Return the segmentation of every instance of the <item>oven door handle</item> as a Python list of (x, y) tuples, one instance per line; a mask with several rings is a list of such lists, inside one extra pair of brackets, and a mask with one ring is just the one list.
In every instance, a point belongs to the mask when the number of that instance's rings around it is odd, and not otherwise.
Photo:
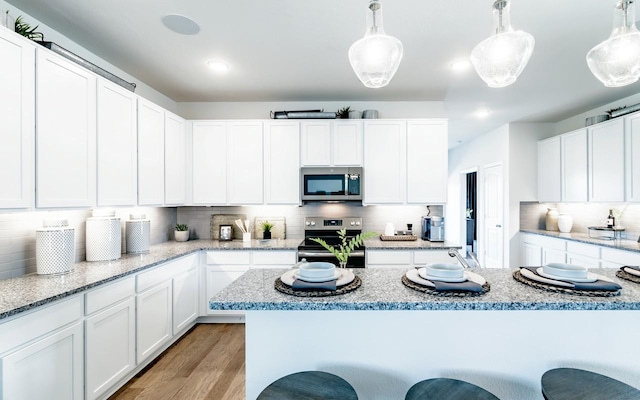
[[(300, 252), (299, 250), (298, 255), (300, 257), (320, 257), (331, 256), (332, 254), (333, 253), (327, 252), (308, 252), (304, 251)], [(365, 254), (364, 251), (353, 251), (350, 255), (350, 257), (364, 257)]]

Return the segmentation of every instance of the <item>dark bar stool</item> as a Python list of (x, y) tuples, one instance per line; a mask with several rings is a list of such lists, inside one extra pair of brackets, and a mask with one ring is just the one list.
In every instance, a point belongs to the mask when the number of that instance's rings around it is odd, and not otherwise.
[(354, 388), (345, 380), (335, 375), (329, 373), (318, 371), (306, 371), (288, 375), (279, 379), (272, 383), (260, 393), (257, 400), (357, 400), (358, 398)]
[(579, 369), (569, 368), (559, 368), (546, 371), (541, 378), (542, 392), (545, 400), (640, 400), (640, 390), (612, 378), (599, 374)]
[(418, 382), (410, 388), (406, 395), (405, 400), (440, 400), (444, 399), (449, 400), (499, 400), (497, 397), (484, 389), (467, 382), (459, 380), (444, 378), (437, 378)]

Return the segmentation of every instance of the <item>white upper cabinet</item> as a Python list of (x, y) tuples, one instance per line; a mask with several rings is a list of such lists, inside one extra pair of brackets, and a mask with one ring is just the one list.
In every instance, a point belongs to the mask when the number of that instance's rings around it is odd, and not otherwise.
[(546, 139), (538, 142), (538, 200), (541, 202), (557, 202), (561, 201), (562, 190), (561, 167), (561, 141), (559, 136)]
[(186, 128), (184, 119), (174, 114), (165, 111), (165, 149), (164, 158), (165, 180), (165, 205), (183, 205), (186, 201)]
[(263, 204), (263, 130), (262, 121), (229, 121), (227, 125), (227, 151), (229, 159), (228, 180), (228, 202), (233, 205)]
[(407, 203), (414, 204), (423, 204), (446, 203), (447, 199), (448, 173), (448, 125), (446, 120), (425, 120), (423, 121), (407, 121), (407, 128)]
[(625, 129), (626, 173), (626, 201), (631, 202), (640, 202), (640, 113), (635, 113), (625, 118), (626, 125)]
[(97, 84), (97, 206), (132, 206), (137, 204), (137, 127), (136, 96), (131, 92), (121, 87), (102, 79), (98, 79)]
[(227, 146), (226, 121), (193, 121), (192, 126), (192, 202), (196, 205), (223, 205), (227, 203)]
[(619, 118), (612, 121), (588, 127), (589, 149), (589, 200), (596, 202), (621, 202), (625, 200), (624, 193), (625, 180), (624, 175), (625, 171), (624, 154), (624, 119)]
[(265, 204), (300, 204), (300, 159), (299, 155), (300, 141), (300, 125), (298, 121), (282, 121), (264, 122), (264, 166)]
[(27, 208), (33, 205), (33, 171), (34, 161), (33, 157), (35, 114), (35, 47), (33, 43), (16, 35), (8, 30), (0, 29), (0, 89), (0, 108), (2, 112), (2, 122), (0, 126), (0, 136), (3, 142), (0, 151), (0, 208)]
[(37, 128), (36, 145), (36, 177), (37, 187), (36, 207), (92, 207), (95, 203), (96, 185), (96, 78), (91, 73), (75, 64), (44, 49), (37, 49), (37, 67), (36, 124)]
[(366, 121), (364, 128), (366, 135), (364, 141), (364, 191), (363, 204), (403, 204), (405, 200), (406, 160), (406, 120), (377, 120), (375, 121)]
[(313, 120), (309, 121), (302, 121), (300, 126), (301, 134), (301, 163), (303, 167), (326, 166), (361, 166), (363, 155), (363, 122), (359, 120), (337, 120), (333, 121), (321, 120)]
[[(585, 128), (561, 136), (562, 160), (561, 174), (562, 178), (562, 202), (584, 202), (588, 201), (588, 173), (587, 160), (588, 156), (587, 145), (587, 129)], [(548, 178), (545, 176), (540, 176), (543, 180)]]
[(138, 101), (138, 205), (162, 205), (164, 201), (164, 126), (165, 122), (164, 111), (162, 108), (152, 103), (140, 98)]

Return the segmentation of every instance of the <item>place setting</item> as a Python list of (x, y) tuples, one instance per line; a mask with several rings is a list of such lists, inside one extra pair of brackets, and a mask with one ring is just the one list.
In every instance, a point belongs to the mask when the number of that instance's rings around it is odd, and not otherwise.
[(407, 271), (402, 277), (402, 282), (405, 286), (414, 290), (436, 296), (451, 297), (470, 297), (483, 295), (490, 291), (490, 284), (481, 276), (469, 270), (458, 264), (432, 263), (420, 268), (415, 268)]
[(623, 266), (616, 272), (616, 276), (622, 279), (636, 283), (640, 283), (640, 266)]
[(292, 269), (287, 271), (275, 280), (275, 289), (286, 294), (303, 297), (322, 297), (339, 295), (351, 292), (360, 287), (362, 283), (360, 278), (350, 269), (344, 268), (337, 268), (334, 264), (326, 262), (307, 262), (303, 260)]
[[(603, 297), (616, 296), (620, 294), (622, 287), (611, 279), (602, 275), (591, 272), (585, 267), (570, 264), (558, 263), (550, 263), (540, 267), (522, 267), (513, 272), (513, 278), (517, 281), (527, 285), (540, 289), (553, 292), (586, 296)], [(640, 269), (638, 272), (638, 278), (640, 278)]]

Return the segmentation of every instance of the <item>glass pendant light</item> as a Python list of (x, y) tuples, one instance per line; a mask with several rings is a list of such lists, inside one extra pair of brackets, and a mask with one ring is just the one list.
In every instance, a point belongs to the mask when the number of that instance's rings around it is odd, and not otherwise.
[(510, 20), (510, 5), (508, 0), (496, 0), (493, 5), (493, 24), (495, 34), (478, 44), (472, 51), (470, 59), (479, 76), (491, 87), (504, 87), (514, 83), (525, 67), (533, 51), (535, 43), (534, 37), (530, 34), (522, 31), (513, 31)]
[(634, 0), (619, 0), (614, 9), (613, 29), (609, 38), (589, 51), (586, 57), (587, 63), (592, 73), (607, 87), (620, 87), (636, 82), (640, 77), (640, 33), (635, 25), (635, 9)]
[(360, 80), (366, 87), (373, 88), (378, 88), (386, 86), (392, 79), (397, 70), (403, 55), (403, 47), (401, 42), (397, 38), (386, 35), (383, 28), (382, 15), (382, 4), (377, 0), (371, 0), (368, 6), (367, 19), (367, 29), (364, 37), (355, 42), (350, 48), (348, 54), (350, 63), (354, 71)]

